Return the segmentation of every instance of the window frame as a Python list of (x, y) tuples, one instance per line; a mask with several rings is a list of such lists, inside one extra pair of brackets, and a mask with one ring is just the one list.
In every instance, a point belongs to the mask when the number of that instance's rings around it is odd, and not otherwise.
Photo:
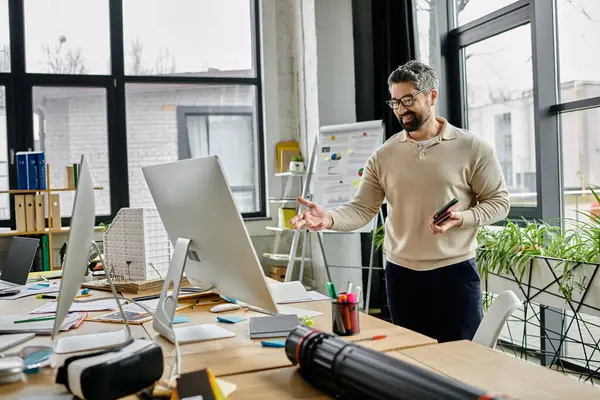
[[(258, 211), (253, 213), (242, 213), (244, 219), (267, 219), (264, 121), (263, 110), (262, 63), (259, 0), (250, 0), (253, 65), (254, 75), (250, 77), (186, 76), (166, 76), (162, 75), (134, 76), (125, 74), (125, 59), (123, 37), (123, 0), (109, 0), (109, 10), (110, 75), (69, 75), (26, 72), (25, 47), (24, 0), (8, 0), (11, 71), (0, 73), (0, 85), (6, 86), (7, 144), (9, 167), (9, 188), (16, 188), (16, 166), (10, 162), (12, 152), (34, 148), (34, 138), (32, 93), (33, 87), (40, 86), (101, 87), (106, 89), (107, 109), (108, 151), (111, 216), (96, 216), (96, 224), (110, 222), (121, 208), (128, 207), (130, 203), (129, 194), (128, 159), (125, 86), (129, 83), (154, 83), (240, 85), (254, 87), (256, 101), (253, 109), (257, 142), (255, 148), (257, 157)], [(13, 211), (9, 220), (0, 220), (0, 227), (16, 227)], [(62, 218), (63, 227), (70, 225), (70, 218)], [(10, 208), (14, 210), (14, 196), (10, 197)]]
[[(551, 111), (557, 102), (558, 96), (556, 45), (555, 35), (554, 0), (520, 0), (457, 28), (449, 29), (446, 33), (448, 39), (442, 51), (450, 55), (446, 68), (450, 84), (446, 88), (449, 92), (449, 119), (459, 126), (465, 126), (468, 118), (465, 78), (466, 72), (464, 49), (470, 45), (527, 24), (531, 25), (534, 113), (534, 136), (535, 140), (537, 201), (535, 207), (511, 206), (508, 217), (515, 220), (520, 218), (554, 220), (562, 216), (563, 209), (561, 149), (559, 123), (556, 112)], [(447, 15), (448, 20), (456, 23), (454, 0), (446, 0), (448, 10), (452, 10), (452, 15)]]
[[(187, 126), (186, 117), (191, 116), (203, 116), (207, 118), (207, 124), (210, 116), (237, 116), (252, 117), (254, 130), (256, 125), (255, 107), (247, 106), (177, 106), (177, 125), (178, 147), (178, 160), (191, 158), (191, 151), (189, 145), (189, 136)], [(232, 192), (243, 192), (251, 189), (254, 203), (260, 205), (260, 195), (256, 203), (255, 193), (260, 190), (260, 185), (257, 187), (235, 186), (231, 186)], [(256, 218), (260, 217), (258, 210), (257, 212), (242, 213), (249, 218)], [(207, 136), (210, 137), (210, 129), (207, 128)], [(255, 150), (255, 156), (259, 156)], [(259, 157), (257, 157), (257, 165), (259, 161)]]

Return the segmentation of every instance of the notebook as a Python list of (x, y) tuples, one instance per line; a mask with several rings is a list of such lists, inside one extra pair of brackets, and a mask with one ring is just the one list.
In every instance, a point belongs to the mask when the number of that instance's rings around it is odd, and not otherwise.
[(250, 338), (253, 339), (267, 338), (282, 337), (286, 337), (290, 331), (300, 324), (300, 321), (294, 313), (293, 315), (281, 315), (261, 317), (254, 317), (250, 319)]

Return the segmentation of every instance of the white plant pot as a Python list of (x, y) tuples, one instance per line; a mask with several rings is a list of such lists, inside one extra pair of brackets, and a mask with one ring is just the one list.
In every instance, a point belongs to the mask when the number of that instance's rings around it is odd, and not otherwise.
[(291, 161), (289, 164), (289, 171), (292, 172), (297, 172), (299, 173), (304, 172), (304, 167), (305, 169), (304, 162), (299, 162)]

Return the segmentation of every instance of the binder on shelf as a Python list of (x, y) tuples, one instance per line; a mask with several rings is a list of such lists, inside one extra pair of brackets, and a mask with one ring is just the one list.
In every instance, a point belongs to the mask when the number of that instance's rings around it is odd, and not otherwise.
[(36, 230), (35, 215), (35, 195), (25, 195), (25, 212), (26, 232), (32, 232)]
[(61, 229), (62, 227), (60, 209), (60, 198), (59, 194), (50, 193), (51, 211), (51, 229)]
[(42, 235), (41, 239), (42, 245), (41, 243), (42, 251), (42, 258), (43, 270), (46, 271), (51, 271), (50, 262), (49, 240), (48, 235)]
[(67, 189), (71, 189), (75, 188), (75, 182), (74, 167), (73, 165), (69, 165), (67, 166), (66, 167), (66, 177)]
[(46, 173), (45, 156), (44, 152), (36, 152), (37, 164), (37, 176), (38, 184), (37, 189), (42, 190), (46, 190), (47, 188), (46, 177)]
[(80, 165), (76, 163), (74, 164), (73, 165), (73, 173), (74, 177), (73, 182), (74, 180), (74, 184), (73, 188), (77, 188), (78, 180), (79, 166)]
[(26, 232), (26, 226), (25, 203), (25, 196), (20, 194), (15, 196), (15, 207), (16, 227), (17, 232)]
[(16, 153), (17, 167), (17, 190), (46, 190), (46, 179), (45, 156), (43, 152), (39, 151), (24, 151)]
[(17, 171), (18, 185), (17, 190), (28, 190), (28, 181), (27, 170), (28, 164), (27, 159), (27, 155), (21, 152), (16, 152)]
[(35, 194), (35, 231), (41, 231), (45, 230), (46, 226), (45, 217), (44, 198), (44, 194)]

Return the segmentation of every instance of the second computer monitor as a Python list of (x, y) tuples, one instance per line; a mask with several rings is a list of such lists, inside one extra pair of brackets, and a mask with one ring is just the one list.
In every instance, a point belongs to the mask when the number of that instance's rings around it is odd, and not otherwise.
[(267, 283), (260, 263), (232, 194), (221, 164), (216, 156), (209, 156), (150, 166), (142, 169), (155, 204), (172, 244), (175, 245), (178, 238), (186, 238), (191, 240), (189, 255), (185, 270), (186, 276), (194, 283), (204, 288), (212, 287), (217, 293), (272, 312), (277, 312), (277, 307)]

